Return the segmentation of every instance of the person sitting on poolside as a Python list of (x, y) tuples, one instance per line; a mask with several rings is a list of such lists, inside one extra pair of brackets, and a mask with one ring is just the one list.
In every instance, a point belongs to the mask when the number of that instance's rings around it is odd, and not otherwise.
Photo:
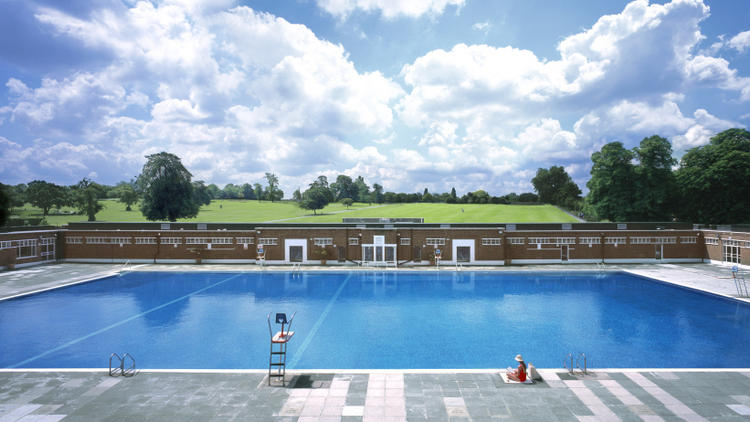
[(514, 370), (510, 367), (508, 367), (507, 372), (507, 376), (509, 380), (520, 382), (525, 382), (527, 378), (527, 370), (526, 365), (521, 355), (519, 353), (514, 359), (519, 362), (518, 369)]

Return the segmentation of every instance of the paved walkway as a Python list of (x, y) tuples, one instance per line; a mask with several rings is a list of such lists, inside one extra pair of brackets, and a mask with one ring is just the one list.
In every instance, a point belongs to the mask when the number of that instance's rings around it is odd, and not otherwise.
[(101, 373), (38, 373), (32, 372), (0, 373), (0, 421), (132, 421), (155, 420), (225, 421), (233, 420), (272, 421), (492, 421), (502, 420), (525, 421), (738, 421), (750, 419), (750, 372), (604, 372), (581, 376), (545, 371), (544, 380), (532, 385), (505, 384), (496, 373), (425, 373), (377, 372), (366, 374), (334, 374), (312, 373), (289, 376), (291, 382), (285, 387), (267, 385), (264, 373), (139, 373), (130, 378), (110, 377)]
[[(505, 384), (495, 371), (445, 371), (437, 373), (422, 371), (376, 371), (329, 373), (314, 371), (289, 372), (287, 386), (268, 386), (265, 373), (257, 371), (174, 372), (142, 371), (131, 377), (110, 377), (102, 371), (0, 370), (0, 422), (11, 421), (106, 420), (119, 421), (165, 420), (342, 421), (492, 421), (500, 420), (559, 421), (731, 421), (750, 420), (750, 369), (728, 370), (640, 370), (606, 371), (572, 375), (561, 370), (540, 370), (544, 380), (532, 385)], [(122, 265), (53, 264), (0, 273), (0, 298), (71, 283), (81, 282), (117, 272)], [(728, 267), (708, 264), (663, 265), (621, 265), (608, 267), (729, 296), (736, 294)], [(132, 270), (260, 271), (255, 265), (142, 265)], [(593, 266), (492, 267), (496, 271), (591, 270)], [(289, 270), (281, 267), (268, 267), (262, 271)], [(329, 266), (309, 270), (331, 270)]]

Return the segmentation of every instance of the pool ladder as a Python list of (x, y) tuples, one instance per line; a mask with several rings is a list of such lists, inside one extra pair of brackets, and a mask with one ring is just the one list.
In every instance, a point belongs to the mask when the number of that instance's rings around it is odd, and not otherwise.
[(739, 297), (748, 297), (748, 290), (746, 282), (744, 275), (739, 272), (739, 268), (736, 265), (732, 267), (732, 274), (736, 289)]
[(563, 367), (567, 369), (570, 374), (573, 374), (575, 369), (580, 370), (582, 374), (587, 375), (587, 358), (585, 354), (581, 352), (577, 354), (569, 353), (563, 361)]
[[(136, 364), (135, 360), (129, 353), (125, 353), (121, 356), (116, 353), (111, 353), (109, 360), (109, 376), (119, 376), (130, 377), (135, 375), (136, 369)], [(113, 367), (113, 360), (119, 364)], [(126, 369), (126, 363), (129, 363), (128, 367)]]

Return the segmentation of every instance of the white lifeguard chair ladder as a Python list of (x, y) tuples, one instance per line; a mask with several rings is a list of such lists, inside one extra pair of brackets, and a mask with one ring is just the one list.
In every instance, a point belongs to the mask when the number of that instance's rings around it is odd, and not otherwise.
[(257, 257), (256, 262), (258, 262), (262, 268), (263, 265), (264, 267), (265, 257), (265, 252), (264, 245), (259, 244), (257, 247)]
[(293, 320), (296, 314), (296, 311), (287, 322), (286, 313), (275, 313), (275, 320), (276, 324), (281, 324), (281, 330), (274, 334), (270, 320), (272, 313), (268, 313), (267, 318), (270, 340), (269, 370), (268, 371), (268, 385), (270, 386), (273, 379), (277, 380), (281, 378), (282, 386), (285, 386), (285, 374), (287, 345), (296, 332), (290, 330), (292, 325)]

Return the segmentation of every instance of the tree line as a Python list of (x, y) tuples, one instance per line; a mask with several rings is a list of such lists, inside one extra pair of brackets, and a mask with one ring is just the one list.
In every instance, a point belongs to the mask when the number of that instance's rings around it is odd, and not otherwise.
[[(531, 181), (536, 192), (492, 196), (482, 189), (458, 196), (455, 189), (444, 193), (430, 193), (426, 187), (422, 193), (384, 192), (383, 186), (375, 182), (371, 188), (361, 175), (354, 179), (346, 175), (338, 175), (335, 182), (329, 184), (327, 177), (322, 175), (313, 181), (304, 192), (297, 188), (291, 197), (299, 206), (314, 212), (333, 202), (340, 202), (348, 206), (355, 202), (370, 203), (395, 203), (438, 202), (464, 204), (548, 203), (584, 213), (589, 220), (632, 221), (659, 221), (678, 220), (712, 224), (714, 223), (750, 223), (750, 131), (735, 128), (724, 131), (712, 137), (709, 144), (688, 150), (678, 162), (674, 157), (670, 141), (657, 135), (645, 138), (634, 149), (626, 149), (621, 142), (608, 143), (592, 155), (591, 177), (587, 184), (590, 193), (581, 199), (581, 191), (561, 166), (539, 169)], [(201, 205), (208, 205), (214, 199), (251, 199), (277, 201), (284, 197), (278, 178), (274, 173), (265, 173), (266, 185), (245, 183), (241, 185), (228, 184), (221, 190), (214, 184), (207, 185), (202, 181), (192, 181), (192, 176), (176, 155), (164, 152), (147, 156), (142, 172), (136, 179), (111, 186), (98, 184), (86, 178), (71, 186), (61, 186), (41, 180), (13, 186), (0, 185), (0, 225), (4, 224), (14, 208), (29, 203), (41, 209), (45, 217), (52, 208), (72, 207), (92, 221), (102, 208), (100, 198), (118, 198), (129, 209), (139, 202), (141, 211), (148, 220), (171, 220), (197, 216)]]
[(711, 138), (708, 144), (688, 150), (678, 162), (672, 155), (671, 145), (667, 139), (656, 135), (643, 139), (638, 147), (628, 150), (619, 142), (608, 143), (592, 155), (591, 177), (587, 184), (589, 191), (584, 204), (584, 211), (595, 219), (607, 219), (613, 221), (665, 221), (676, 220), (708, 224), (725, 224), (750, 223), (750, 132), (744, 129), (734, 128), (719, 133)]

